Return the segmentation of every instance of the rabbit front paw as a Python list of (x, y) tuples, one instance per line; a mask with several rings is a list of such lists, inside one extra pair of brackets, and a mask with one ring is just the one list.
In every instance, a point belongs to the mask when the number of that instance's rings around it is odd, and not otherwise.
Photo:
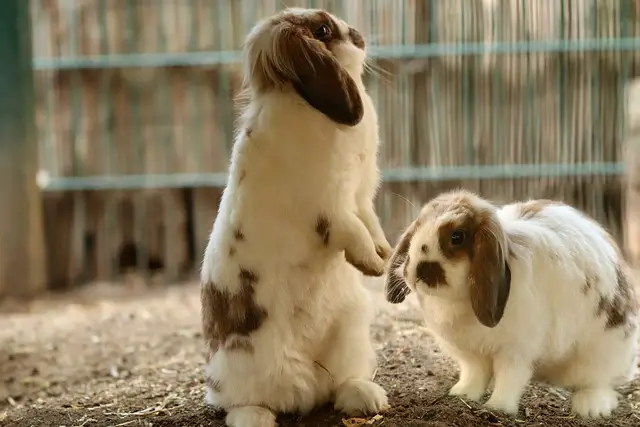
[(449, 395), (454, 396), (465, 397), (469, 399), (474, 401), (478, 401), (482, 398), (486, 391), (485, 384), (477, 380), (473, 381), (468, 381), (464, 382), (460, 380), (449, 390)]
[(364, 274), (366, 276), (379, 277), (384, 274), (385, 262), (383, 258), (379, 254), (377, 249), (376, 251), (376, 255), (370, 254), (370, 256), (366, 258), (353, 254), (349, 250), (345, 250), (345, 257), (348, 263)]
[(345, 251), (345, 260), (365, 275), (378, 277), (384, 275), (385, 265), (385, 259), (391, 251), (385, 239), (376, 244), (369, 231), (361, 219), (352, 212), (338, 212), (331, 215), (320, 215), (317, 219), (315, 225), (315, 231), (324, 246), (331, 247)]
[(375, 243), (376, 253), (377, 255), (385, 261), (387, 261), (390, 257), (393, 252), (393, 249), (389, 243), (385, 239)]
[(353, 416), (358, 415), (370, 415), (382, 413), (389, 409), (388, 398), (385, 390), (379, 385), (367, 380), (359, 379), (351, 379), (346, 381), (338, 388), (335, 401), (335, 409)]
[(377, 255), (387, 262), (393, 252), (393, 250), (386, 237), (378, 218), (371, 205), (366, 207), (361, 209), (360, 208), (358, 216), (359, 218), (365, 226), (374, 242)]

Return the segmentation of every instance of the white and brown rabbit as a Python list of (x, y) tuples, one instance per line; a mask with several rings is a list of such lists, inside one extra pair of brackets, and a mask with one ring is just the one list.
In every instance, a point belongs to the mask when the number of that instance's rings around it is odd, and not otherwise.
[(563, 203), (545, 200), (532, 200), (498, 207), (470, 192), (460, 190), (442, 194), (425, 205), (417, 218), (403, 234), (392, 257), (386, 282), (387, 300), (399, 304), (412, 290), (417, 296), (427, 325), (440, 345), (459, 365), (460, 377), (449, 393), (477, 400), (483, 396), (492, 380), (494, 385), (488, 406), (510, 413), (518, 412), (521, 395), (532, 378), (572, 390), (572, 410), (583, 416), (607, 416), (617, 407), (617, 395), (614, 389), (633, 378), (635, 372), (638, 335), (638, 304), (628, 268), (616, 243), (600, 225), (577, 210)]
[(202, 322), (209, 353), (206, 369), (208, 403), (227, 412), (226, 424), (238, 427), (274, 427), (277, 412), (306, 412), (333, 399), (336, 409), (349, 413), (378, 413), (389, 407), (385, 390), (370, 380), (377, 363), (369, 332), (374, 310), (362, 282), (362, 275), (382, 276), (391, 250), (373, 207), (380, 180), (377, 164), (378, 128), (376, 112), (361, 80), (366, 57), (363, 38), (358, 31), (325, 11), (291, 8), (256, 24), (244, 43), (244, 74), (247, 99), (232, 153), (229, 177), (205, 253), (201, 273)]

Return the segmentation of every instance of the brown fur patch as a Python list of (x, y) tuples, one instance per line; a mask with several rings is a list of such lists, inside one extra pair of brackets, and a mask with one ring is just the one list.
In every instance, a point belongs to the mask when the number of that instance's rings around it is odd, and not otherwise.
[(606, 318), (606, 329), (624, 328), (629, 331), (635, 327), (632, 323), (632, 320), (638, 312), (638, 304), (634, 286), (631, 280), (630, 274), (626, 272), (623, 266), (618, 265), (617, 270), (617, 285), (616, 292), (613, 298), (601, 298), (598, 305), (597, 311), (598, 315), (604, 315)]
[(330, 223), (328, 218), (324, 215), (319, 215), (316, 221), (315, 227), (315, 231), (320, 237), (324, 245), (327, 246), (329, 245), (330, 237)]
[(232, 294), (225, 290), (219, 289), (215, 283), (204, 283), (201, 288), (202, 318), (203, 335), (211, 352), (214, 353), (227, 342), (230, 337), (235, 336), (247, 337), (253, 332), (260, 328), (267, 317), (267, 312), (261, 307), (257, 305), (254, 299), (254, 285), (258, 280), (258, 276), (250, 270), (241, 267), (239, 274), (240, 289)]
[(429, 253), (428, 252), (428, 246), (426, 244), (422, 244), (424, 245), (421, 245), (421, 252), (425, 254)]
[(240, 173), (239, 179), (238, 180), (238, 184), (242, 183), (246, 176), (246, 171), (243, 169)]
[(423, 283), (429, 287), (447, 286), (446, 276), (445, 272), (440, 263), (436, 262), (420, 262), (417, 267), (417, 276)]
[[(458, 213), (464, 216), (463, 222), (449, 222), (440, 226), (438, 230), (438, 239), (440, 249), (445, 258), (452, 260), (458, 260), (464, 258), (469, 258), (473, 253), (473, 240), (474, 234), (479, 227), (479, 223), (473, 215), (472, 211), (464, 209), (460, 209)], [(456, 246), (452, 245), (451, 240), (452, 233), (457, 230), (462, 230), (465, 234), (465, 241), (460, 245)]]
[(546, 199), (540, 199), (538, 200), (532, 200), (525, 202), (519, 204), (519, 217), (523, 219), (530, 219), (538, 215), (541, 211), (550, 206), (559, 203), (555, 201)]
[(247, 288), (251, 287), (253, 292), (253, 286), (258, 280), (258, 276), (251, 270), (247, 269), (243, 267), (240, 267), (240, 271), (239, 276), (241, 280), (242, 285), (246, 288)]
[(253, 345), (249, 339), (241, 337), (234, 336), (228, 340), (225, 344), (224, 348), (228, 351), (244, 351), (249, 353), (253, 353), (254, 349)]
[(593, 287), (599, 280), (598, 276), (587, 274), (585, 276), (585, 282), (582, 288), (582, 292), (586, 295)]
[(205, 381), (208, 388), (212, 390), (212, 391), (216, 393), (220, 393), (221, 391), (221, 386), (220, 381), (207, 377)]
[(351, 41), (354, 45), (360, 49), (364, 50), (365, 46), (365, 42), (363, 37), (361, 33), (356, 29), (352, 27), (349, 27), (349, 30), (348, 35)]
[[(342, 34), (336, 22), (327, 12), (319, 11), (314, 14), (304, 13), (300, 14), (285, 10), (263, 22), (257, 30), (252, 32), (245, 42), (249, 74), (245, 76), (245, 80), (250, 80), (253, 89), (260, 92), (276, 89), (289, 84), (309, 105), (337, 123), (352, 126), (360, 122), (364, 113), (363, 103), (356, 84), (330, 50), (335, 42), (343, 42), (348, 35)], [(326, 29), (324, 33), (318, 31)]]
[[(463, 190), (441, 194), (423, 209), (424, 220), (434, 221), (443, 215), (450, 214), (454, 219), (441, 225), (438, 230), (440, 250), (446, 258), (454, 262), (467, 258), (470, 264), (470, 275), (469, 279), (471, 304), (478, 320), (487, 327), (495, 327), (502, 318), (510, 290), (511, 273), (506, 261), (509, 251), (508, 242), (496, 215), (494, 206), (475, 195)], [(464, 240), (458, 244), (452, 243), (452, 234), (458, 231), (463, 232)]]
[(240, 228), (235, 228), (233, 232), (233, 236), (236, 241), (243, 241), (245, 240), (245, 236)]
[(229, 255), (230, 257), (235, 255), (236, 251), (235, 247), (231, 246), (229, 249)]

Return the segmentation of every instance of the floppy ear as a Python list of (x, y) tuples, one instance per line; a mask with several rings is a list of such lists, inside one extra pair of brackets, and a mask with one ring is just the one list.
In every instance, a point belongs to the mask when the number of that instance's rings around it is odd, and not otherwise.
[(470, 297), (473, 310), (478, 320), (487, 327), (495, 327), (502, 319), (510, 291), (511, 273), (506, 259), (507, 249), (503, 230), (497, 220), (492, 218), (487, 220), (477, 231), (474, 238), (470, 269)]
[(270, 36), (264, 35), (262, 40), (258, 37), (248, 40), (249, 78), (263, 88), (288, 82), (307, 103), (335, 122), (353, 127), (360, 122), (363, 116), (364, 109), (357, 85), (322, 42), (315, 39), (307, 28), (296, 26), (288, 22), (281, 22), (272, 29)]
[(410, 289), (401, 273), (397, 271), (401, 265), (407, 260), (410, 243), (417, 228), (416, 222), (414, 222), (406, 230), (401, 237), (390, 259), (389, 267), (385, 282), (386, 296), (387, 301), (396, 304), (403, 302), (408, 294), (410, 293)]

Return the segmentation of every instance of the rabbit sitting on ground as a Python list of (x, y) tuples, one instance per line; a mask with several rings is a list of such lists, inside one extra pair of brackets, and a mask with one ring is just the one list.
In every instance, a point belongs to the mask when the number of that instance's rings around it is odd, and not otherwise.
[(532, 378), (572, 390), (572, 410), (583, 416), (608, 416), (617, 407), (617, 395), (614, 388), (632, 379), (635, 373), (638, 335), (638, 304), (629, 270), (618, 247), (612, 238), (599, 224), (568, 205), (546, 200), (534, 200), (498, 207), (467, 191), (461, 190), (442, 194), (425, 205), (417, 218), (403, 234), (392, 256), (386, 281), (387, 299), (394, 303), (402, 302), (411, 291), (416, 293), (427, 325), (440, 345), (459, 365), (460, 377), (449, 393), (477, 400), (482, 397), (493, 379), (494, 388), (487, 406), (510, 413), (517, 413), (522, 392)]
[(203, 331), (209, 352), (206, 369), (207, 402), (227, 411), (226, 424), (238, 427), (268, 427), (276, 425), (276, 412), (306, 412), (333, 399), (336, 409), (349, 413), (375, 414), (388, 408), (386, 391), (371, 380), (376, 362), (369, 330), (374, 311), (360, 274), (382, 276), (391, 250), (373, 207), (380, 179), (377, 164), (378, 138), (377, 115), (361, 79), (365, 62), (364, 40), (358, 31), (323, 10), (288, 9), (257, 24), (246, 38), (244, 49), (246, 100), (232, 154), (229, 177), (205, 253), (201, 273), (201, 291)]

